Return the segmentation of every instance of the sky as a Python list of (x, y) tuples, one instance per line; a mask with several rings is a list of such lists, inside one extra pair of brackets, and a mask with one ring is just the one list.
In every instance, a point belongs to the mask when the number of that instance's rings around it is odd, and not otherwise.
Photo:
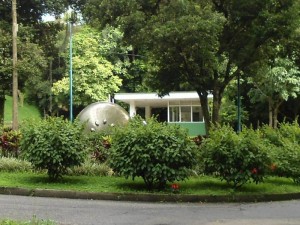
[(43, 16), (42, 15), (42, 20), (46, 22), (50, 21), (54, 21), (55, 20), (54, 16), (47, 14)]

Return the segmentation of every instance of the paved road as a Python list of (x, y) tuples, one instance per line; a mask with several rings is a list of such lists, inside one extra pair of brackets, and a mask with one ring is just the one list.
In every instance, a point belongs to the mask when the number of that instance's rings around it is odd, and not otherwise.
[(43, 219), (50, 219), (58, 222), (64, 225), (144, 225), (300, 225), (300, 200), (277, 202), (243, 204), (239, 203), (225, 203), (221, 204), (203, 203), (151, 203), (129, 202), (104, 201), (68, 199), (61, 199), (37, 197), (31, 197), (7, 195), (0, 195), (0, 218), (21, 219), (31, 219), (34, 215), (38, 218)]

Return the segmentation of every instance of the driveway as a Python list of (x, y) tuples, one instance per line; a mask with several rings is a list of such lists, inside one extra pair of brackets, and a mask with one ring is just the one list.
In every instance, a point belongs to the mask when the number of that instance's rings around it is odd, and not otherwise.
[(151, 203), (135, 202), (113, 201), (91, 200), (68, 199), (36, 197), (31, 197), (8, 195), (0, 195), (0, 218), (5, 218), (27, 220), (35, 216), (40, 219), (50, 219), (64, 225), (157, 225), (248, 225), (300, 225), (300, 200), (257, 203), (223, 203), (219, 204), (211, 203)]

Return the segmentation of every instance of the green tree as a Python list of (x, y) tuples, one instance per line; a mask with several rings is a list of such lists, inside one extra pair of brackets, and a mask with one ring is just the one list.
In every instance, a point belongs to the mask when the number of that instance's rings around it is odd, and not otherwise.
[(252, 98), (253, 102), (268, 102), (269, 118), (269, 126), (277, 128), (278, 122), (278, 118), (279, 108), (283, 102), (288, 100), (288, 98), (295, 98), (299, 95), (300, 91), (300, 70), (291, 59), (287, 58), (276, 58), (274, 63), (268, 65), (264, 65), (259, 69), (257, 74), (250, 81), (253, 83), (254, 87), (249, 93)]
[[(29, 27), (33, 28), (30, 32), (30, 36), (27, 36), (26, 43), (27, 47), (29, 42), (36, 46), (32, 49), (37, 51), (37, 43), (50, 43), (42, 39), (45, 35), (41, 35), (42, 31), (46, 31), (49, 26), (41, 26), (42, 22), (42, 15), (48, 13), (58, 15), (62, 13), (72, 1), (66, 0), (51, 0), (35, 1), (31, 0), (25, 1), (21, 1), (17, 0), (17, 8), (19, 28)], [(11, 62), (10, 58), (12, 58), (11, 43), (12, 11), (12, 1), (8, 0), (2, 0), (0, 6), (0, 26), (1, 38), (0, 45), (3, 46), (0, 51), (1, 69), (0, 74), (1, 78), (0, 93), (0, 122), (3, 118), (3, 111), (5, 99), (5, 94), (11, 94), (11, 85), (12, 75)], [(27, 53), (19, 52), (19, 57), (20, 55), (24, 61), (25, 59)], [(31, 62), (28, 59), (28, 63), (33, 63), (30, 67), (35, 68), (36, 59)], [(23, 44), (24, 36), (20, 39), (23, 40), (18, 44)], [(36, 57), (42, 56), (39, 54), (40, 50), (39, 49)], [(24, 91), (22, 84), (19, 89), (22, 91)], [(40, 62), (44, 62), (44, 58), (42, 57)], [(18, 68), (25, 67), (21, 65), (18, 65)], [(23, 83), (24, 85), (24, 77), (22, 74)], [(20, 28), (18, 33), (22, 32)]]
[[(117, 43), (115, 38), (108, 39), (104, 39), (103, 35), (91, 28), (87, 27), (84, 27), (74, 35), (73, 40), (73, 87), (74, 104), (80, 106), (85, 106), (95, 101), (100, 101), (107, 100), (108, 96), (114, 92), (118, 91), (122, 81), (118, 75), (124, 72), (124, 63), (120, 61), (109, 61), (106, 56), (113, 52)], [(67, 74), (64, 78), (58, 81), (53, 84), (53, 94), (56, 95), (58, 102), (62, 103), (63, 107), (67, 105), (69, 93), (69, 78)], [(123, 34), (113, 29), (111, 35), (121, 36)]]
[(64, 24), (58, 21), (50, 22), (40, 23), (36, 25), (37, 29), (33, 33), (34, 40), (40, 47), (44, 53), (47, 66), (41, 75), (41, 76), (30, 77), (31, 79), (26, 82), (26, 87), (31, 87), (25, 89), (26, 101), (31, 103), (37, 105), (42, 112), (49, 114), (54, 115), (57, 107), (54, 103), (53, 105), (51, 89), (53, 80), (57, 80), (62, 78), (66, 63), (61, 56), (61, 52), (68, 50), (59, 43), (59, 37), (60, 32), (63, 32)]
[[(224, 13), (228, 21), (226, 24), (221, 40), (223, 42), (221, 49), (226, 49), (232, 62), (236, 65), (241, 76), (245, 82), (241, 86), (241, 91), (243, 96), (242, 100), (249, 113), (250, 122), (255, 125), (265, 120), (263, 114), (260, 110), (263, 106), (258, 104), (253, 105), (250, 101), (247, 95), (248, 89), (247, 78), (253, 75), (253, 70), (257, 70), (257, 66), (269, 61), (274, 61), (277, 56), (284, 57), (288, 55), (294, 57), (298, 45), (299, 47), (299, 31), (298, 26), (299, 22), (299, 1), (248, 1), (223, 1), (215, 0), (214, 3), (217, 10)], [(278, 56), (278, 45), (284, 46), (284, 50)], [(266, 75), (261, 73), (262, 76)]]
[[(32, 38), (31, 28), (20, 25), (19, 27), (18, 48), (19, 51), (18, 56), (18, 63), (19, 89), (19, 97), (22, 104), (23, 94), (26, 88), (28, 89), (34, 89), (31, 85), (30, 80), (35, 79), (43, 74), (46, 68), (46, 64), (44, 52), (42, 50), (38, 45), (32, 42), (33, 36)], [(1, 34), (3, 35), (0, 41), (0, 63), (1, 67), (0, 72), (1, 81), (0, 88), (0, 109), (3, 109), (4, 109), (5, 95), (11, 93), (12, 77), (12, 71), (11, 48), (11, 35), (3, 29), (0, 29)], [(0, 122), (4, 117), (4, 111), (0, 110)]]
[(10, 55), (11, 42), (11, 38), (10, 34), (0, 27), (0, 37), (1, 35), (0, 42), (0, 81), (1, 79), (0, 88), (0, 124), (2, 124), (4, 119), (4, 112), (5, 94), (5, 90), (7, 90), (11, 87), (9, 85), (11, 82), (11, 67), (12, 65)]
[[(72, 4), (73, 0), (40, 0), (42, 1), (28, 0), (25, 1), (21, 0), (17, 0), (18, 22), (18, 23), (26, 25), (33, 24), (35, 24), (41, 21), (43, 15), (48, 13), (51, 14), (59, 15), (64, 12), (68, 5)], [(3, 0), (2, 2), (1, 0), (0, 11), (0, 20), (2, 20), (10, 22), (12, 17), (11, 16), (11, 8), (12, 1), (10, 0)]]
[(217, 53), (219, 46), (218, 38), (221, 33), (223, 25), (225, 21), (222, 15), (213, 11), (212, 7), (193, 1), (159, 1), (155, 3), (151, 1), (140, 2), (131, 0), (132, 1), (115, 1), (111, 2), (101, 1), (101, 12), (99, 16), (91, 8), (84, 14), (92, 24), (100, 18), (103, 23), (109, 23), (115, 25), (120, 25), (125, 35), (125, 42), (133, 45), (135, 51), (142, 51), (147, 56), (147, 60), (150, 70), (146, 71), (152, 76), (149, 76), (146, 82), (154, 90), (163, 95), (175, 90), (192, 89), (198, 92), (203, 108), (204, 118), (208, 125), (210, 120), (208, 109), (208, 92), (207, 83), (212, 74), (213, 70), (217, 65), (217, 59), (213, 56)]
[(148, 84), (152, 84), (152, 88), (164, 95), (173, 90), (179, 90), (188, 89), (197, 91), (203, 108), (205, 120), (208, 126), (211, 120), (208, 113), (207, 95), (210, 91), (214, 96), (213, 103), (212, 122), (218, 122), (222, 96), (227, 85), (239, 74), (245, 74), (249, 66), (254, 62), (272, 53), (271, 49), (279, 43), (289, 38), (298, 18), (296, 1), (283, 2), (275, 0), (233, 1), (210, 0), (206, 1), (189, 0), (157, 1), (115, 0), (111, 1), (101, 0), (87, 0), (87, 6), (83, 13), (87, 22), (95, 26), (110, 24), (121, 27), (124, 32), (124, 41), (133, 45), (135, 51), (143, 51), (147, 56), (147, 62), (152, 66)]

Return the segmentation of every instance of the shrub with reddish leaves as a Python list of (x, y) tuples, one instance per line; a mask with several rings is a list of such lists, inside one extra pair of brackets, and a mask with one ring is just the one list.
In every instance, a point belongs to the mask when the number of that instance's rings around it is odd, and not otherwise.
[(207, 138), (207, 136), (203, 136), (199, 135), (192, 138), (192, 139), (195, 143), (196, 145), (200, 146), (205, 138)]
[(111, 136), (109, 135), (105, 132), (92, 132), (94, 133), (90, 133), (88, 139), (88, 147), (90, 150), (91, 154), (91, 158), (97, 162), (102, 163), (106, 162), (108, 158), (109, 152), (109, 150), (111, 146)]
[(0, 143), (1, 155), (5, 157), (15, 157), (17, 158), (19, 154), (19, 143), (21, 138), (21, 134), (20, 131), (16, 131), (11, 129), (12, 128), (8, 128), (4, 129), (0, 136)]
[(172, 183), (171, 185), (171, 189), (173, 193), (175, 193), (179, 192), (180, 188), (179, 184), (175, 183)]

